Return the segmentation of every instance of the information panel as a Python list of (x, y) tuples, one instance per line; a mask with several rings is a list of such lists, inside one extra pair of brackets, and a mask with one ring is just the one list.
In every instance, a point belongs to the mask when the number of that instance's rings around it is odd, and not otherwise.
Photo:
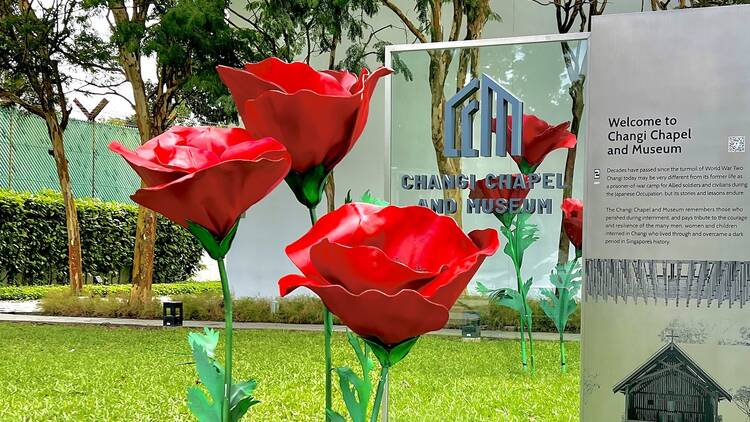
[(588, 141), (586, 154), (583, 328), (581, 392), (583, 421), (741, 422), (750, 419), (750, 190), (750, 161), (746, 145), (750, 124), (750, 7), (741, 6), (603, 16), (595, 17), (591, 36)]

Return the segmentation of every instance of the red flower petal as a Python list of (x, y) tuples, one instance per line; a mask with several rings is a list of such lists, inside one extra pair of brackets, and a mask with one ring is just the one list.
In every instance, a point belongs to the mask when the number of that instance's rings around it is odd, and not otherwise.
[(563, 219), (563, 227), (567, 236), (573, 244), (579, 251), (582, 247), (583, 211), (583, 204), (580, 200), (572, 198), (566, 198), (561, 205), (564, 214)]
[(450, 217), (439, 215), (427, 208), (418, 206), (400, 207), (393, 206), (383, 207), (361, 203), (351, 203), (323, 216), (309, 232), (286, 248), (286, 253), (299, 269), (309, 277), (320, 276), (310, 261), (310, 248), (324, 238), (334, 243), (349, 246), (370, 246), (380, 249), (392, 260), (398, 261), (415, 270), (436, 273), (445, 265), (469, 254), (477, 252), (477, 248)]
[(324, 238), (335, 243), (355, 244), (356, 240), (365, 238), (368, 234), (360, 227), (360, 221), (382, 208), (375, 205), (364, 203), (352, 203), (340, 207), (332, 212), (324, 214), (308, 232), (299, 239), (285, 247), (286, 254), (299, 269), (307, 276), (313, 278), (321, 276), (312, 265), (310, 258), (310, 248)]
[[(361, 105), (358, 110), (356, 121), (349, 140), (346, 142), (338, 144), (329, 155), (333, 157), (341, 157), (331, 163), (324, 163), (327, 168), (333, 168), (352, 148), (363, 132), (366, 125), (369, 114), (369, 108), (370, 100), (379, 79), (394, 72), (390, 68), (381, 67), (371, 74), (364, 70), (362, 75), (363, 81), (362, 90)], [(355, 84), (351, 90), (357, 90), (359, 84)]]
[(341, 97), (322, 96), (310, 91), (300, 91), (293, 95), (275, 91), (269, 91), (256, 98), (246, 101), (241, 114), (247, 130), (256, 137), (270, 136), (281, 141), (292, 156), (292, 169), (302, 174), (318, 164), (324, 164), (327, 170), (332, 169), (344, 156), (356, 139), (353, 134), (356, 128), (361, 101), (357, 96)]
[(246, 64), (244, 69), (258, 78), (277, 86), (287, 93), (292, 94), (302, 90), (308, 90), (322, 95), (341, 96), (350, 96), (349, 90), (344, 88), (337, 77), (325, 72), (319, 72), (303, 62), (295, 62), (287, 63), (275, 57), (271, 57), (257, 63)]
[(329, 75), (333, 77), (338, 81), (342, 88), (346, 90), (351, 93), (355, 93), (359, 90), (352, 91), (352, 88), (359, 80), (358, 76), (349, 72), (345, 70), (335, 71), (337, 70), (324, 70), (321, 72)]
[(188, 172), (168, 167), (162, 165), (148, 160), (142, 157), (135, 152), (129, 150), (116, 141), (109, 143), (108, 148), (112, 151), (122, 156), (141, 178), (146, 186), (155, 186), (165, 184), (182, 177)]
[(368, 290), (358, 295), (348, 292), (344, 287), (337, 285), (328, 285), (297, 275), (287, 275), (279, 281), (282, 295), (287, 294), (298, 287), (307, 287), (318, 295), (326, 306), (353, 331), (364, 338), (375, 338), (385, 345), (395, 345), (407, 339), (440, 329), (447, 323), (449, 315), (448, 309), (421, 296), (418, 292), (411, 290), (404, 290), (395, 295), (390, 295), (374, 290)]
[(229, 89), (235, 103), (240, 114), (242, 114), (242, 107), (248, 99), (253, 99), (265, 92), (273, 90), (280, 91), (284, 90), (275, 84), (264, 80), (244, 70), (225, 66), (217, 66), (217, 71), (222, 81)]
[[(377, 233), (377, 237), (371, 234), (366, 240), (364, 244), (379, 248), (389, 257), (405, 264), (414, 269), (437, 272), (445, 265), (477, 251), (477, 247), (458, 226), (452, 218), (438, 214), (426, 207), (418, 206), (397, 207), (389, 206), (381, 209), (371, 216), (366, 217), (361, 224), (368, 233)], [(349, 244), (343, 240), (337, 243)]]
[(244, 142), (231, 146), (224, 151), (220, 158), (221, 161), (237, 160), (253, 160), (261, 156), (270, 160), (289, 159), (288, 153), (281, 143), (272, 138), (267, 137), (250, 142)]
[(271, 148), (271, 153), (258, 155), (252, 160), (237, 160), (227, 161), (205, 168), (163, 185), (140, 189), (131, 197), (134, 201), (163, 215), (169, 219), (185, 227), (188, 221), (201, 225), (221, 239), (225, 236), (243, 212), (260, 200), (282, 181), (288, 172), (290, 163), (288, 155), (279, 155), (279, 144), (272, 140), (260, 140)]
[[(569, 126), (569, 122), (565, 122), (553, 127), (543, 120), (533, 115), (523, 115), (522, 152), (522, 157), (531, 165), (535, 166), (541, 164), (545, 157), (551, 152), (560, 148), (572, 148), (576, 146), (576, 136), (567, 130)], [(507, 127), (507, 138), (509, 144), (511, 137), (511, 122), (509, 117)], [(520, 157), (512, 157), (518, 162), (520, 162)]]
[(420, 293), (434, 302), (439, 303), (447, 308), (451, 308), (476, 273), (486, 257), (494, 254), (500, 246), (500, 241), (497, 232), (493, 229), (486, 229), (482, 230), (475, 230), (469, 233), (471, 240), (475, 243), (478, 251), (456, 262), (452, 263), (446, 271), (442, 273), (430, 283), (419, 290)]
[(346, 290), (354, 294), (359, 294), (370, 289), (378, 290), (387, 294), (395, 294), (404, 289), (417, 290), (431, 280), (438, 273), (432, 272), (415, 270), (399, 262), (392, 260), (379, 249), (366, 246), (360, 246), (350, 247), (330, 242), (325, 238), (310, 249), (310, 257), (312, 264), (324, 279), (329, 283), (343, 286)]
[(241, 128), (192, 127), (176, 127), (169, 130), (183, 138), (186, 145), (203, 151), (210, 151), (220, 157), (227, 149), (239, 144), (246, 144), (254, 139), (247, 131)]
[[(568, 121), (555, 126), (551, 126), (545, 121), (534, 115), (524, 113), (523, 118), (522, 149), (522, 157), (511, 157), (519, 164), (522, 158), (528, 163), (533, 166), (539, 165), (550, 152), (560, 148), (572, 148), (576, 146), (576, 136), (567, 130), (570, 125)], [(508, 115), (506, 127), (506, 134), (507, 150), (510, 151), (511, 147), (512, 120)], [(496, 119), (492, 119), (491, 130), (496, 132)]]
[[(496, 184), (494, 188), (488, 188), (486, 179), (482, 179), (477, 181), (474, 189), (470, 190), (469, 197), (472, 199), (489, 199), (493, 200), (500, 199), (504, 199), (508, 200), (513, 199), (525, 199), (530, 192), (531, 188), (519, 188), (515, 189), (511, 188), (500, 188), (499, 184)], [(526, 186), (528, 186), (528, 175), (523, 175), (526, 182)], [(513, 175), (513, 181), (519, 175)]]

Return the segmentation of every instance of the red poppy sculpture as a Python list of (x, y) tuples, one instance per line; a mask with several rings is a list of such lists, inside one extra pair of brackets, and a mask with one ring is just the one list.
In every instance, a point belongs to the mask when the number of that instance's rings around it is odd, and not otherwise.
[(582, 255), (582, 249), (583, 211), (583, 202), (577, 199), (571, 198), (567, 198), (561, 203), (561, 208), (563, 212), (563, 227), (567, 236), (576, 249), (576, 258), (580, 258)]
[(469, 191), (469, 199), (478, 199), (492, 201), (493, 205), (497, 205), (497, 200), (509, 207), (503, 212), (492, 212), (503, 224), (506, 228), (510, 227), (515, 216), (513, 210), (510, 209), (511, 203), (522, 201), (526, 198), (531, 190), (528, 183), (528, 176), (523, 175), (525, 182), (525, 187), (521, 188), (515, 188), (502, 186), (498, 183), (488, 184), (487, 179), (478, 180), (474, 188)]
[[(554, 150), (562, 148), (574, 148), (576, 145), (576, 136), (568, 130), (570, 123), (566, 122), (553, 126), (534, 115), (528, 114), (523, 114), (522, 142), (522, 155), (517, 157), (512, 157), (517, 164), (521, 172), (528, 175), (535, 172), (537, 167), (541, 164), (546, 156)], [(506, 137), (508, 144), (508, 151), (510, 151), (510, 144), (512, 129), (512, 123), (509, 115), (506, 127), (507, 134)], [(497, 122), (493, 121), (492, 130), (495, 131)]]
[[(487, 256), (493, 255), (500, 246), (498, 235), (494, 229), (476, 230), (466, 235), (450, 217), (439, 215), (424, 206), (381, 206), (365, 203), (349, 203), (322, 217), (309, 232), (286, 248), (287, 254), (304, 275), (287, 275), (278, 282), (282, 297), (301, 287), (306, 287), (316, 293), (333, 314), (368, 343), (381, 364), (381, 376), (373, 406), (373, 415), (377, 414), (389, 368), (405, 357), (420, 335), (443, 327), (449, 318), (449, 311)], [(360, 361), (365, 369), (366, 355), (355, 345)], [(347, 401), (350, 414), (355, 412)], [(357, 341), (350, 338), (353, 347)]]
[[(315, 209), (321, 200), (329, 175), (337, 164), (348, 154), (364, 130), (369, 112), (369, 102), (379, 79), (393, 72), (387, 68), (380, 68), (371, 73), (364, 68), (358, 75), (346, 71), (316, 70), (304, 63), (298, 62), (287, 63), (277, 58), (269, 58), (260, 62), (247, 64), (241, 69), (219, 66), (217, 70), (223, 82), (229, 89), (247, 130), (256, 137), (271, 136), (281, 141), (292, 156), (291, 170), (285, 179), (298, 201), (308, 209), (312, 225), (317, 219)], [(328, 310), (324, 309), (326, 413), (332, 412), (332, 379), (331, 348), (332, 318)]]
[(365, 69), (358, 75), (345, 71), (317, 71), (305, 63), (297, 62), (288, 63), (273, 57), (257, 63), (246, 64), (243, 69), (219, 66), (217, 70), (223, 82), (229, 89), (247, 130), (256, 137), (274, 137), (284, 144), (292, 157), (292, 170), (286, 179), (301, 204), (313, 209), (320, 201), (327, 176), (352, 148), (364, 130), (369, 112), (369, 102), (379, 79), (391, 73), (390, 69), (382, 67), (371, 73)]
[(201, 422), (216, 421), (228, 422), (238, 420), (256, 401), (251, 397), (256, 382), (248, 381), (235, 384), (232, 380), (232, 301), (224, 261), (232, 243), (241, 214), (264, 197), (282, 181), (290, 169), (291, 159), (284, 146), (273, 138), (255, 139), (246, 131), (238, 128), (228, 129), (205, 127), (175, 127), (131, 151), (117, 142), (112, 142), (108, 148), (122, 156), (139, 175), (145, 185), (130, 197), (137, 203), (153, 210), (188, 229), (200, 242), (219, 267), (223, 291), (225, 315), (225, 362), (223, 366), (214, 360), (213, 352), (218, 342), (218, 333), (207, 329), (204, 334), (192, 333), (188, 337), (201, 381), (213, 398), (210, 402), (200, 387), (194, 386), (188, 390), (188, 406)]
[(304, 275), (288, 275), (279, 281), (281, 295), (285, 296), (298, 287), (306, 287), (315, 292), (336, 316), (360, 336), (377, 342), (388, 349), (406, 340), (443, 327), (448, 319), (448, 312), (487, 256), (493, 255), (499, 246), (498, 234), (494, 229), (476, 230), (466, 235), (450, 217), (438, 215), (426, 207), (414, 206), (405, 207), (389, 206), (384, 207), (363, 203), (350, 203), (321, 218), (307, 234), (286, 248), (286, 253)]

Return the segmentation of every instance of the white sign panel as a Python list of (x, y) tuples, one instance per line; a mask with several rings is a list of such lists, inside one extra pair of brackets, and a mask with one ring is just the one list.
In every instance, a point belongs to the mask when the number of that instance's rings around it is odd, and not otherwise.
[(750, 127), (750, 7), (737, 6), (595, 17), (591, 37), (585, 215), (582, 370), (582, 421), (739, 422), (750, 419), (750, 189), (750, 153), (746, 152)]

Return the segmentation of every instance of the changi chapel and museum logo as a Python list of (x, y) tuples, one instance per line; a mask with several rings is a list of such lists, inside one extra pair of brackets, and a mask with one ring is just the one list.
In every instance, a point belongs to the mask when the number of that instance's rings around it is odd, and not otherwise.
[[(485, 73), (479, 78), (474, 78), (458, 92), (446, 101), (444, 115), (444, 138), (443, 155), (448, 158), (507, 157), (522, 157), (523, 139), (523, 101)], [(406, 174), (401, 176), (401, 187), (406, 190), (442, 190), (457, 189), (474, 191), (480, 181), (487, 189), (520, 189), (529, 190), (536, 187), (544, 189), (561, 189), (565, 187), (562, 173), (537, 173), (531, 170), (522, 174)], [(490, 199), (468, 197), (464, 208), (468, 214), (481, 214), (504, 213), (551, 214), (554, 206), (551, 198), (508, 198)], [(454, 214), (458, 208), (455, 200), (448, 198), (419, 199), (419, 205), (426, 206), (439, 213)], [(480, 125), (479, 149), (474, 147), (474, 117), (479, 111)], [(460, 124), (460, 131), (455, 130)]]
[[(479, 157), (492, 157), (492, 137), (493, 103), (497, 109), (495, 155), (504, 158), (507, 154), (507, 135), (506, 125), (508, 121), (505, 117), (510, 115), (511, 127), (516, 129), (511, 132), (510, 153), (514, 156), (522, 156), (522, 140), (523, 102), (486, 74), (482, 74), (481, 79), (475, 78), (446, 102), (445, 109), (445, 133), (444, 156), (449, 157)], [(473, 130), (474, 116), (481, 108), (480, 121), (481, 126), (480, 147), (479, 151), (473, 148)], [(460, 149), (456, 148), (455, 132), (456, 118), (457, 113), (462, 105), (461, 116), (461, 130)], [(473, 98), (467, 102), (465, 101), (474, 95), (480, 90), (480, 102)]]

